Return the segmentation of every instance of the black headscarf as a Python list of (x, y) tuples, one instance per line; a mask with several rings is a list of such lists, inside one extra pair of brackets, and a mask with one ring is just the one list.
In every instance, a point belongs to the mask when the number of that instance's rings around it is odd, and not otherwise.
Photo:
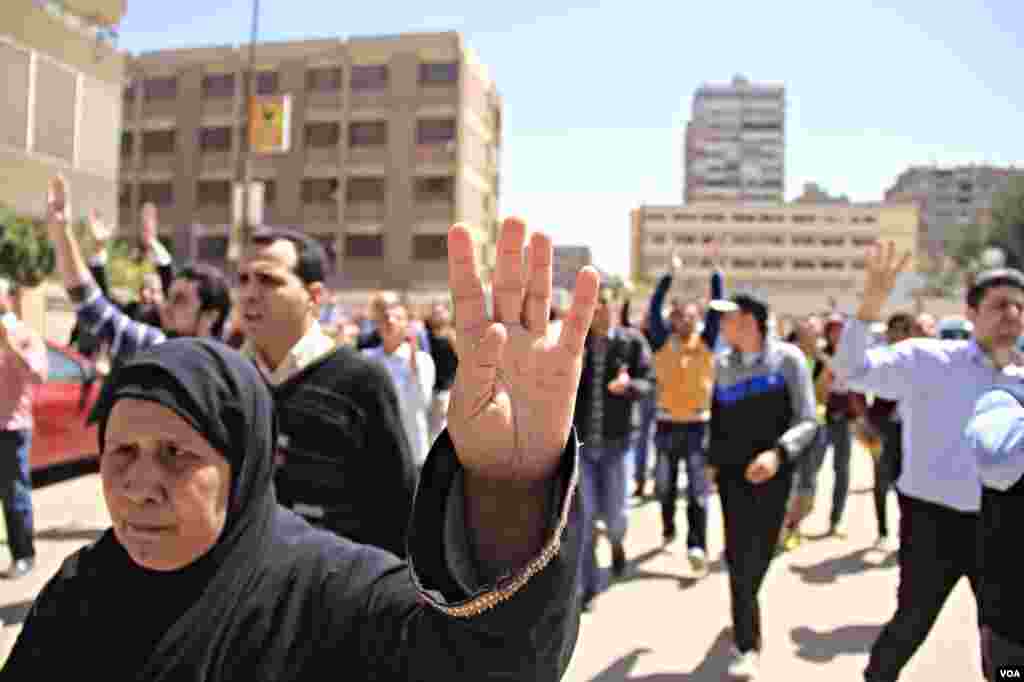
[(271, 394), (254, 364), (223, 344), (202, 338), (170, 340), (132, 357), (109, 377), (97, 405), (101, 453), (111, 408), (122, 398), (149, 400), (175, 412), (227, 459), (231, 466), (231, 486), (224, 530), (212, 549), (184, 569), (168, 572), (152, 571), (136, 565), (109, 529), (95, 544), (73, 556), (40, 595), (11, 657), (13, 672), (37, 672), (44, 652), (65, 651), (77, 676), (100, 679), (200, 681), (235, 679), (301, 679), (315, 664), (333, 603), (324, 608), (324, 585), (358, 550), (357, 546), (315, 529), (276, 503), (272, 482), (273, 450), (276, 432)]

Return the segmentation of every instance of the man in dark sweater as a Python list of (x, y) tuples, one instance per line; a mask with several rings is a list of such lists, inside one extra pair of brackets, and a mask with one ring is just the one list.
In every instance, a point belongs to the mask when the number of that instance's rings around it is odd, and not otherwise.
[(407, 519), (411, 513), (416, 474), (410, 446), (402, 426), (396, 390), (386, 369), (349, 348), (337, 346), (318, 324), (318, 311), (322, 296), (326, 257), (319, 242), (292, 230), (257, 231), (240, 264), (240, 319), (247, 338), (243, 351), (255, 362), (273, 388), (279, 423), (277, 490), (279, 501), (314, 523), (358, 542), (372, 544), (404, 557)]
[(588, 608), (602, 586), (594, 553), (593, 524), (599, 517), (605, 521), (612, 547), (613, 572), (617, 577), (624, 572), (626, 557), (623, 541), (627, 530), (627, 507), (631, 445), (634, 428), (634, 402), (653, 390), (651, 359), (649, 348), (642, 334), (632, 329), (615, 326), (614, 293), (606, 288), (601, 290), (590, 331), (587, 336), (581, 380), (577, 392), (574, 422), (583, 442), (581, 453), (582, 540), (580, 589), (584, 608)]
[(771, 561), (783, 524), (796, 461), (812, 443), (817, 429), (814, 392), (810, 372), (802, 352), (796, 346), (768, 338), (768, 306), (752, 296), (740, 294), (729, 300), (712, 300), (708, 306), (722, 313), (722, 335), (732, 350), (717, 357), (708, 453), (709, 477), (718, 481), (726, 534), (725, 553), (728, 562), (735, 646), (728, 673), (737, 679), (756, 678), (762, 645), (758, 593)]

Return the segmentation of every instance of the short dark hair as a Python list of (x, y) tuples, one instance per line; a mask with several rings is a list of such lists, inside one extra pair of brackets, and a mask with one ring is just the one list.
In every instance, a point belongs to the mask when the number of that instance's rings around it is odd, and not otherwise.
[(887, 328), (900, 327), (904, 327), (909, 330), (913, 327), (915, 320), (914, 316), (909, 313), (903, 312), (899, 312), (891, 315), (888, 319), (886, 324)]
[(261, 228), (254, 233), (251, 239), (251, 243), (256, 246), (269, 246), (279, 241), (289, 241), (294, 245), (297, 253), (297, 260), (293, 272), (306, 284), (325, 281), (325, 275), (327, 268), (327, 259), (326, 250), (320, 242), (313, 238), (296, 230), (281, 228)]
[(984, 271), (978, 274), (968, 289), (966, 301), (969, 308), (976, 309), (989, 289), (999, 286), (1010, 286), (1024, 290), (1024, 274), (1015, 269), (1005, 268)]
[(180, 278), (197, 284), (197, 292), (200, 303), (200, 312), (215, 310), (220, 313), (211, 330), (211, 334), (216, 338), (220, 338), (231, 309), (230, 287), (226, 278), (220, 269), (205, 263), (188, 264), (176, 274), (176, 278)]
[(741, 312), (749, 314), (754, 318), (763, 339), (768, 338), (768, 328), (769, 308), (764, 302), (753, 296), (748, 294), (738, 294), (731, 299), (739, 308)]

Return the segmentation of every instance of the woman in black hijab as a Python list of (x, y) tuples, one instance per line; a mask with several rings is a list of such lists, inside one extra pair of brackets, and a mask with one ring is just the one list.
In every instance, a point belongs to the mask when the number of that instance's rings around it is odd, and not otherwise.
[[(272, 485), (272, 453), (276, 435), (271, 396), (256, 368), (236, 351), (207, 339), (174, 339), (135, 356), (111, 375), (97, 404), (104, 495), (114, 526), (96, 542), (71, 555), (37, 598), (0, 678), (58, 680), (69, 671), (81, 679), (214, 681), (299, 680), (335, 677), (346, 680), (558, 679), (566, 667), (575, 642), (578, 613), (564, 595), (573, 595), (575, 532), (564, 524), (568, 506), (560, 502), (562, 546), (513, 593), (489, 600), (483, 610), (471, 608), (483, 592), (451, 565), (452, 489), (454, 452), (450, 440), (442, 436), (429, 474), (443, 485), (419, 493), (409, 542), (414, 570), (383, 550), (355, 544), (314, 528), (277, 504)], [(571, 479), (573, 458), (565, 457), (561, 478)], [(563, 503), (571, 484), (558, 486)]]

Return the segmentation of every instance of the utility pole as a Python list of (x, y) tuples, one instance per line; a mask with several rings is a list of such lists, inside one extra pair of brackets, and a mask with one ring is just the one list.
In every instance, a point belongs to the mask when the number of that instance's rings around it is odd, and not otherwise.
[(243, 110), (244, 126), (243, 131), (245, 146), (240, 148), (240, 162), (236, 170), (236, 178), (241, 181), (241, 191), (242, 199), (241, 204), (240, 229), (241, 247), (247, 244), (251, 235), (252, 227), (249, 222), (250, 187), (252, 180), (252, 166), (251, 162), (252, 150), (251, 130), (252, 122), (252, 100), (255, 90), (253, 82), (255, 65), (255, 50), (258, 37), (259, 0), (253, 0), (253, 6), (248, 61), (243, 82)]

